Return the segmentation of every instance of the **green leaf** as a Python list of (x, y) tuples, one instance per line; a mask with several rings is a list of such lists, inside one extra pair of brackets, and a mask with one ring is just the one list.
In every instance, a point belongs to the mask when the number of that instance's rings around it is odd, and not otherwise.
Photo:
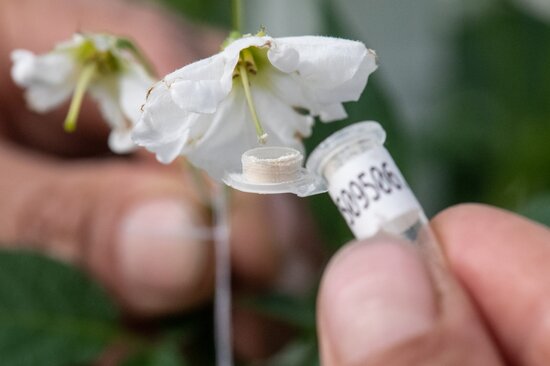
[(533, 198), (524, 205), (517, 211), (521, 214), (546, 225), (550, 227), (550, 192), (546, 192), (548, 193), (538, 195)]
[(302, 300), (290, 296), (274, 293), (270, 294), (243, 299), (239, 301), (240, 304), (267, 316), (283, 321), (300, 328), (303, 330), (315, 330), (315, 306), (313, 301)]
[(156, 347), (153, 348), (148, 351), (142, 352), (132, 357), (125, 362), (122, 366), (184, 366), (189, 365), (183, 358), (176, 345), (172, 342), (166, 342), (160, 344)]
[(86, 363), (96, 360), (100, 354), (120, 333), (115, 324), (117, 313), (104, 292), (83, 274), (74, 268), (40, 255), (19, 251), (0, 251), (0, 364), (12, 366), (60, 366)]
[(298, 340), (289, 344), (279, 352), (272, 357), (266, 364), (266, 366), (319, 366), (318, 349), (314, 340), (305, 340)]
[(180, 11), (188, 17), (198, 22), (202, 22), (224, 27), (229, 30), (231, 21), (231, 0), (164, 0), (165, 3)]

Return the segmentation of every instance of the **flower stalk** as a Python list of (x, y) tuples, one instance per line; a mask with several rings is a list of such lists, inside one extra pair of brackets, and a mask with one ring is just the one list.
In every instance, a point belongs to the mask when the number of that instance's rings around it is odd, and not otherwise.
[(232, 0), (232, 30), (237, 32), (242, 33), (242, 12), (243, 12), (241, 0)]
[(96, 74), (97, 70), (97, 66), (95, 62), (91, 62), (86, 65), (82, 70), (79, 76), (75, 89), (67, 116), (64, 123), (64, 128), (66, 132), (73, 132), (75, 131), (78, 118), (81, 107), (82, 101), (88, 87)]

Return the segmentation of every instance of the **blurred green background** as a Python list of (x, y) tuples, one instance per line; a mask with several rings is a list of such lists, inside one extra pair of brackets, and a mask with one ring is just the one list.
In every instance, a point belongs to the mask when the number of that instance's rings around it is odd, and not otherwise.
[[(360, 101), (346, 105), (349, 116), (348, 120), (327, 124), (318, 123), (306, 144), (309, 150), (332, 132), (350, 123), (365, 120), (378, 120), (388, 131), (387, 146), (430, 216), (451, 205), (463, 202), (481, 202), (509, 209), (550, 225), (550, 3), (546, 0), (414, 0), (243, 0), (245, 7), (245, 32), (254, 33), (263, 25), (273, 37), (310, 34), (339, 36), (363, 41), (379, 55), (380, 67), (372, 76)], [(125, 345), (133, 354), (123, 365), (138, 366), (213, 365), (212, 309), (208, 306), (193, 313), (137, 324), (124, 320), (105, 293), (76, 269), (33, 254), (16, 255), (0, 252), (0, 363), (11, 366), (50, 365), (89, 365), (113, 342)], [(318, 365), (315, 325), (315, 288), (302, 298), (271, 293), (236, 299), (236, 303), (292, 326), (294, 338), (269, 359), (238, 363), (244, 365), (297, 366)], [(307, 199), (319, 225), (328, 256), (353, 237), (326, 194)], [(193, 21), (229, 30), (231, 9), (229, 0), (162, 0)]]

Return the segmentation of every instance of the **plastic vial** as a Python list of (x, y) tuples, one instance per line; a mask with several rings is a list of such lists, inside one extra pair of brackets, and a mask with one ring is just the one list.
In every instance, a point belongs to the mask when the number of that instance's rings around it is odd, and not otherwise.
[(311, 154), (305, 166), (309, 172), (323, 177), (329, 193), (356, 238), (361, 239), (371, 237), (379, 233), (384, 233), (404, 238), (410, 241), (416, 242), (421, 229), (427, 222), (424, 212), (389, 153), (383, 145), (386, 137), (385, 132), (378, 122), (369, 121), (356, 123), (336, 132), (321, 143)]

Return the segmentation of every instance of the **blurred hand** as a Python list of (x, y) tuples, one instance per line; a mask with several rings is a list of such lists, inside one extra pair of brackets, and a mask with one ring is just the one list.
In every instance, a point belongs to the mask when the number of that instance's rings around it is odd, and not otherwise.
[[(107, 127), (98, 114), (96, 105), (85, 103), (76, 133), (67, 135), (62, 128), (67, 106), (46, 115), (37, 115), (25, 108), (22, 91), (11, 82), (9, 52), (16, 47), (40, 53), (47, 52), (58, 42), (69, 39), (75, 31), (106, 32), (129, 37), (149, 56), (161, 76), (183, 65), (217, 51), (224, 34), (189, 25), (159, 9), (129, 2), (102, 0), (53, 0), (45, 2), (36, 0), (1, 0), (0, 5), (0, 155), (0, 243), (31, 247), (87, 268), (128, 310), (141, 315), (154, 315), (188, 308), (211, 295), (213, 284), (213, 261), (211, 243), (200, 238), (200, 229), (209, 226), (209, 215), (194, 191), (193, 182), (180, 165), (160, 166), (150, 154), (142, 151), (127, 157), (112, 156), (107, 149)], [(279, 197), (277, 201), (254, 195), (234, 195), (232, 257), (236, 282), (250, 286), (264, 286), (276, 280), (289, 248), (298, 248), (297, 242), (306, 242), (307, 220), (298, 228), (296, 216), (304, 215), (302, 206), (286, 197)]]
[(444, 211), (432, 221), (432, 227), (446, 254), (451, 273), (419, 252), (416, 248), (397, 241), (381, 240), (364, 241), (348, 245), (333, 259), (324, 276), (318, 301), (318, 320), (323, 362), (325, 366), (377, 365), (390, 366), (442, 365), (473, 366), (511, 365), (534, 366), (550, 365), (550, 232), (547, 228), (507, 212), (478, 205), (462, 205)]

